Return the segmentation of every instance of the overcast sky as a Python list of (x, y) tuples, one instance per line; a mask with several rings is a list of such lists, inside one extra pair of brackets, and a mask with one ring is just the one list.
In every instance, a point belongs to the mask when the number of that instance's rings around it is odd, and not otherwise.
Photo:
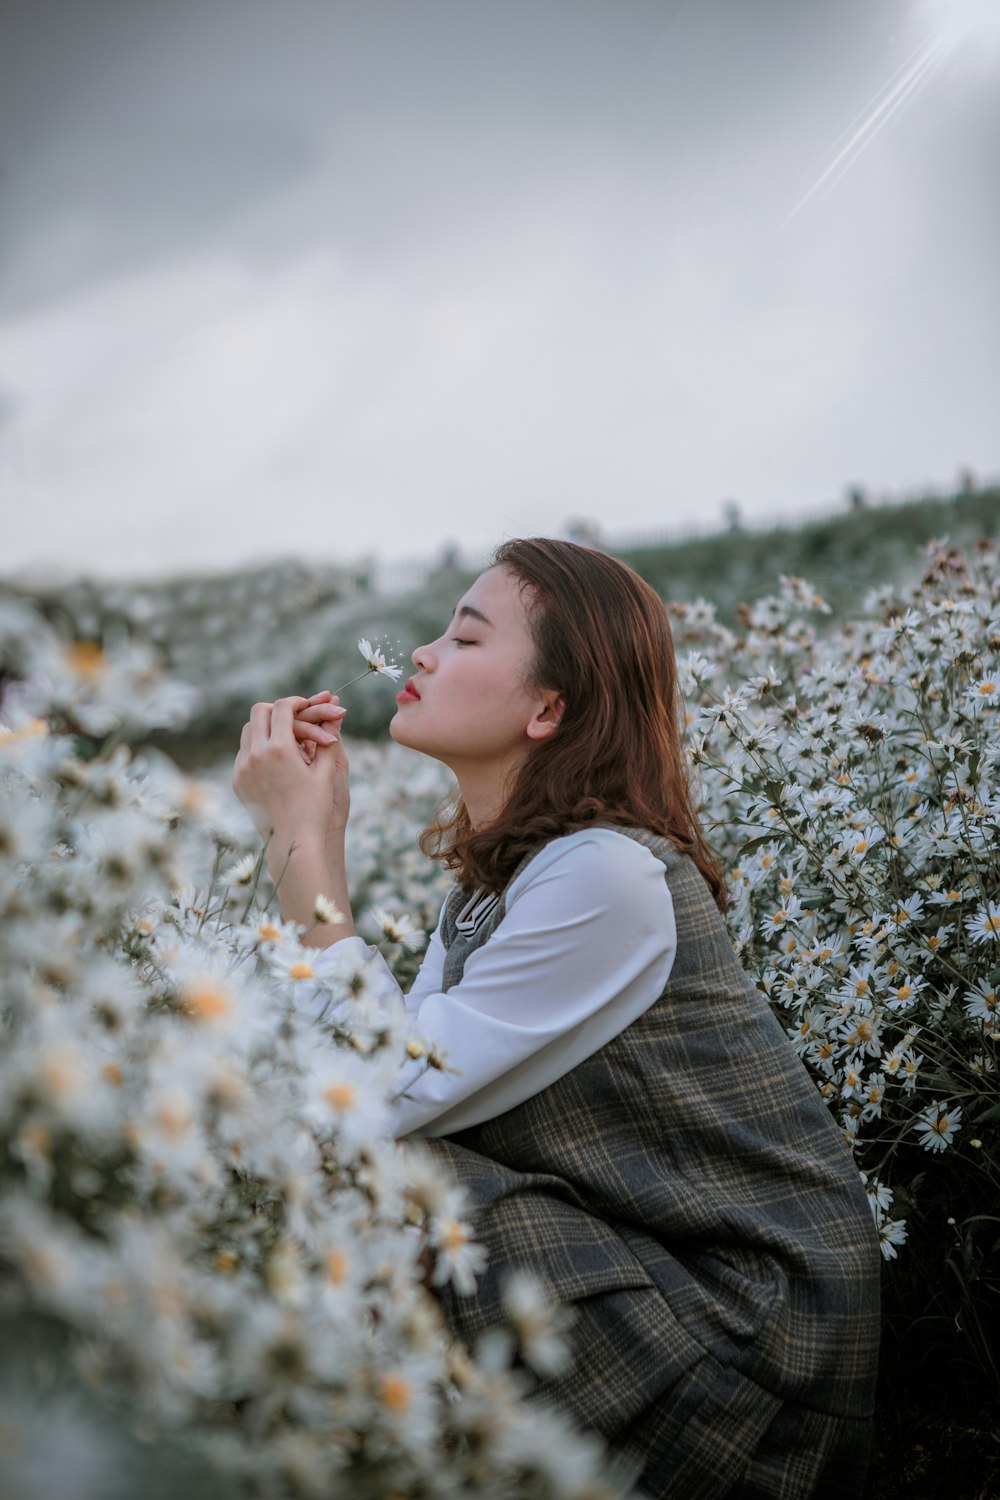
[(729, 497), (749, 516), (815, 510), (858, 481), (875, 493), (954, 484), (960, 466), (1000, 476), (1000, 6), (995, 0), (226, 0), (0, 0), (0, 573), (24, 566), (137, 575), (299, 554), (316, 561), (428, 555), (449, 539), (476, 555), (510, 533), (559, 532), (570, 516), (589, 516), (613, 536), (715, 523)]

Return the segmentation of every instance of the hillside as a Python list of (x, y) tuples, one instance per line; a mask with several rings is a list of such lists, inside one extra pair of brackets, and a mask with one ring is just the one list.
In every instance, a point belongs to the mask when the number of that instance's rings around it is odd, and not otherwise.
[[(203, 763), (233, 751), (251, 703), (292, 691), (334, 690), (364, 669), (355, 645), (361, 635), (376, 640), (405, 667), (415, 645), (439, 634), (455, 602), (474, 575), (458, 570), (439, 572), (420, 588), (396, 595), (373, 594), (366, 577), (350, 569), (281, 560), (269, 567), (145, 583), (79, 581), (51, 589), (0, 579), (0, 595), (30, 597), (72, 637), (101, 640), (107, 647), (123, 633), (149, 641), (175, 674), (202, 689), (202, 705), (185, 736), (162, 736), (157, 742), (185, 765)], [(1000, 532), (1000, 487), (948, 498), (873, 507), (811, 523), (754, 533), (738, 531), (617, 553), (669, 600), (704, 598), (715, 604), (722, 619), (732, 622), (738, 605), (771, 591), (782, 573), (805, 577), (829, 601), (836, 616), (860, 604), (868, 590), (913, 576), (920, 568), (920, 548), (934, 535), (965, 543)], [(355, 737), (381, 735), (394, 709), (392, 684), (381, 678), (349, 689), (350, 727)]]
[(731, 621), (735, 607), (771, 591), (781, 573), (807, 578), (839, 614), (860, 604), (868, 590), (905, 578), (920, 568), (919, 550), (929, 539), (946, 535), (955, 543), (968, 543), (980, 536), (995, 537), (1000, 529), (1000, 486), (943, 499), (927, 499), (897, 505), (873, 506), (802, 525), (749, 533), (736, 531), (665, 546), (617, 553), (668, 599), (708, 598)]

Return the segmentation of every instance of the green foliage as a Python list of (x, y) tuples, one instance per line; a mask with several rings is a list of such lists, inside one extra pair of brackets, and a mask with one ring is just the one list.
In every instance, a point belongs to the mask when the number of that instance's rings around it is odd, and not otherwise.
[(844, 1131), (865, 1182), (886, 1260), (882, 1386), (884, 1410), (933, 1408), (939, 1416), (1000, 1408), (995, 1332), (1000, 1320), (1000, 737), (1000, 561), (991, 543), (969, 551), (933, 544), (915, 583), (877, 591), (853, 617), (817, 628), (811, 616), (826, 607), (809, 584), (793, 578), (743, 611), (739, 635), (720, 625), (704, 603), (673, 605), (707, 823), (731, 874), (733, 944), (770, 1001)]
[(981, 492), (863, 509), (837, 517), (755, 533), (732, 532), (658, 548), (649, 547), (618, 553), (668, 600), (709, 599), (724, 619), (732, 623), (741, 604), (752, 603), (769, 591), (780, 574), (808, 577), (838, 614), (857, 605), (869, 590), (908, 577), (919, 549), (935, 536), (947, 535), (953, 542), (1000, 534), (1000, 488)]

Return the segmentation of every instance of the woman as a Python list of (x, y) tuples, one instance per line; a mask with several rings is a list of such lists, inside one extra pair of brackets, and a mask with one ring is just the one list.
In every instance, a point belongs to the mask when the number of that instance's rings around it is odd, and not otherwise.
[[(458, 876), (406, 1003), (421, 1034), (444, 1043), (452, 1072), (429, 1071), (404, 1082), (396, 1133), (422, 1135), (467, 1189), (490, 1262), (474, 1296), (444, 1295), (450, 1324), (467, 1338), (501, 1320), (500, 1282), (508, 1268), (531, 1268), (556, 1299), (575, 1305), (574, 1368), (536, 1390), (596, 1432), (636, 1470), (648, 1496), (858, 1496), (868, 1461), (878, 1334), (878, 1250), (867, 1201), (840, 1133), (771, 1011), (736, 962), (721, 915), (724, 885), (692, 809), (681, 745), (673, 649), (664, 605), (636, 573), (600, 552), (540, 538), (506, 543), (460, 601), (444, 636), (412, 653), (416, 674), (398, 696), (392, 738), (448, 764), (460, 787), (456, 813), (424, 834), (423, 846)], [(307, 931), (308, 943), (356, 943), (342, 855), (349, 806), (346, 756), (332, 730), (344, 713), (326, 694), (256, 705), (243, 732), (233, 783), (264, 834), (284, 916), (310, 925), (317, 890), (333, 898), (349, 920)]]

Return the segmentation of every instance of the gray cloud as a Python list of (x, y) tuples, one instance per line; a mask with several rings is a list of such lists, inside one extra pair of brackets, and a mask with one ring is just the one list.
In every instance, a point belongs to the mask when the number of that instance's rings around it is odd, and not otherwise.
[(992, 160), (1000, 118), (995, 78), (967, 72), (960, 52), (870, 142), (847, 172), (790, 215), (927, 29), (914, 0), (804, 7), (798, 0), (547, 0), (506, 4), (221, 0), (209, 5), (38, 1), (15, 11), (0, 56), (0, 381), (15, 404), (0, 438), (0, 485), (13, 502), (4, 540), (12, 558), (39, 556), (57, 537), (67, 559), (148, 570), (196, 555), (207, 564), (296, 547), (312, 556), (429, 550), (445, 535), (477, 548), (512, 530), (551, 530), (581, 511), (616, 529), (678, 525), (716, 515), (723, 496), (738, 495), (749, 512), (814, 505), (856, 478), (886, 488), (951, 477), (960, 463), (1000, 470), (994, 411), (1000, 378), (996, 268), (1000, 223)]

